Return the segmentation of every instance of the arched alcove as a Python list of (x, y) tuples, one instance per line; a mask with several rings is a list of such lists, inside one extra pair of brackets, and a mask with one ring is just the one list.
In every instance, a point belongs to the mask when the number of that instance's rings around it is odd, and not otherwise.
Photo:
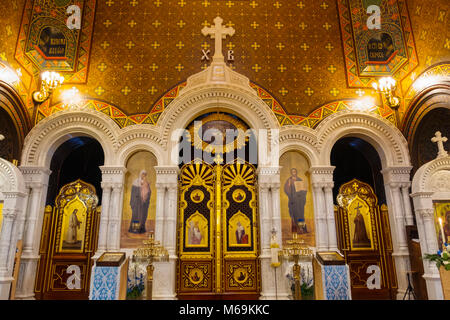
[(331, 165), (336, 167), (333, 173), (334, 186), (333, 189), (333, 198), (335, 202), (341, 185), (356, 178), (361, 181), (368, 183), (374, 190), (380, 204), (386, 203), (386, 199), (383, 178), (381, 171), (382, 167), (380, 158), (376, 150), (371, 144), (360, 138), (352, 137), (345, 137), (338, 140), (333, 147), (331, 154)]
[[(437, 151), (437, 146), (430, 141), (435, 135), (435, 131), (440, 131), (443, 137), (450, 137), (450, 104), (447, 109), (442, 107), (431, 110), (423, 116), (417, 126), (411, 141), (410, 140), (411, 158), (413, 168), (413, 172), (415, 172), (423, 165), (434, 159)], [(450, 140), (445, 142), (444, 143), (444, 149), (450, 150)]]
[(102, 174), (100, 168), (104, 163), (104, 152), (99, 142), (92, 138), (86, 137), (75, 137), (68, 140), (58, 147), (53, 155), (50, 166), (51, 174), (49, 180), (49, 185), (46, 204), (54, 206), (54, 201), (60, 189), (65, 185), (79, 179), (91, 184), (95, 187), (99, 201), (99, 206), (101, 203), (102, 193), (101, 188)]

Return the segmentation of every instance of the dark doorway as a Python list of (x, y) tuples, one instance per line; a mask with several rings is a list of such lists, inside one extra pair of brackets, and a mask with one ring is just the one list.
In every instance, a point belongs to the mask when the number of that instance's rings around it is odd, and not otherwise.
[(0, 141), (0, 157), (9, 161), (18, 160), (20, 159), (20, 146), (19, 135), (12, 119), (6, 110), (0, 108), (0, 134), (4, 136), (4, 140)]
[(54, 206), (55, 199), (59, 191), (63, 186), (76, 180), (80, 179), (94, 186), (99, 200), (99, 205), (101, 205), (102, 192), (101, 185), (102, 176), (100, 168), (104, 163), (104, 152), (99, 142), (94, 139), (87, 137), (77, 137), (69, 140), (62, 144), (56, 151), (53, 156), (50, 167), (51, 173), (49, 180), (49, 185), (46, 204)]
[[(435, 136), (435, 131), (440, 131), (443, 136), (450, 138), (450, 109), (444, 108), (437, 108), (428, 112), (422, 119), (417, 127), (413, 137), (412, 153), (411, 157), (413, 168), (413, 174), (424, 164), (436, 158), (438, 153), (438, 146), (430, 140)], [(450, 148), (450, 140), (444, 143), (444, 149), (449, 150)]]
[(331, 153), (331, 165), (335, 166), (333, 177), (334, 183), (333, 194), (333, 198), (335, 202), (341, 185), (353, 179), (357, 179), (368, 184), (373, 188), (378, 199), (378, 204), (386, 204), (386, 199), (383, 178), (381, 171), (382, 167), (378, 153), (372, 145), (362, 139), (353, 137), (346, 137), (337, 141), (334, 146)]

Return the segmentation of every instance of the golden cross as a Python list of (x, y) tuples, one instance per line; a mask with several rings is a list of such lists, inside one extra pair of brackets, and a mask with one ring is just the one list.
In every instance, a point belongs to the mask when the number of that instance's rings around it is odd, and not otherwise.
[(82, 186), (79, 182), (75, 185), (75, 187), (77, 191), (78, 192), (79, 192)]

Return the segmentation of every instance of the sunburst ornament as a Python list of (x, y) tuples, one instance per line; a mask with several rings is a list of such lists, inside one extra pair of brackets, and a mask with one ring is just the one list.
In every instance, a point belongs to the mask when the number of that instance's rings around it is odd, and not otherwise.
[(241, 121), (229, 115), (221, 113), (215, 113), (195, 122), (188, 127), (189, 134), (187, 140), (196, 148), (214, 154), (224, 154), (244, 147), (249, 140), (248, 126)]

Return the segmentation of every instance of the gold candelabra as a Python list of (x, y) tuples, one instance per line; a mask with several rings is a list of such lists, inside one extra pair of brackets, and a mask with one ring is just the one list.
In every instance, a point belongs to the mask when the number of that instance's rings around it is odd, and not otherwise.
[(151, 300), (152, 296), (153, 274), (154, 270), (153, 261), (168, 261), (169, 259), (167, 250), (160, 244), (160, 241), (155, 240), (153, 232), (150, 232), (149, 239), (143, 241), (143, 246), (137, 249), (133, 253), (133, 258), (137, 261), (147, 262), (146, 271), (147, 269), (147, 279), (146, 283), (147, 285), (146, 292), (147, 296), (147, 300)]
[(294, 277), (295, 288), (294, 293), (294, 300), (301, 300), (301, 268), (298, 261), (309, 261), (313, 255), (313, 251), (304, 244), (304, 240), (300, 239), (297, 233), (294, 233), (292, 240), (287, 240), (286, 245), (280, 252), (280, 255), (290, 260), (294, 261), (293, 271)]
[(48, 99), (53, 91), (58, 87), (61, 86), (64, 81), (64, 77), (59, 74), (59, 73), (51, 71), (46, 71), (41, 74), (41, 81), (40, 90), (33, 92), (32, 98), (37, 103), (41, 103)]
[(375, 90), (380, 93), (384, 94), (386, 101), (390, 108), (395, 109), (399, 107), (400, 103), (400, 99), (396, 96), (394, 95), (396, 90), (397, 86), (396, 80), (391, 77), (383, 77), (378, 80), (378, 83), (374, 82), (372, 85)]

